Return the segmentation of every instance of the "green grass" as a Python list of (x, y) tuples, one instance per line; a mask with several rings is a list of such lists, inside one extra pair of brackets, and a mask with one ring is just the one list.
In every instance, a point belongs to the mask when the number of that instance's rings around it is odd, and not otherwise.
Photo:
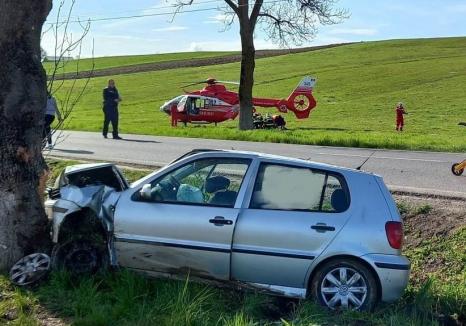
[(394, 304), (380, 306), (372, 313), (347, 312), (341, 313), (327, 311), (309, 301), (289, 301), (265, 295), (228, 290), (189, 282), (149, 279), (125, 270), (91, 277), (76, 279), (63, 272), (54, 272), (49, 280), (36, 289), (32, 290), (14, 289), (4, 276), (0, 276), (0, 289), (2, 296), (0, 307), (0, 324), (12, 318), (12, 325), (36, 325), (39, 308), (69, 321), (74, 325), (235, 325), (429, 325), (437, 325), (441, 320), (463, 318), (466, 307), (466, 278), (464, 244), (466, 230), (464, 226), (460, 231), (445, 239), (438, 239), (434, 245), (429, 244), (430, 255), (422, 258), (412, 251), (406, 253), (413, 263), (413, 275), (423, 272), (422, 260), (434, 255), (445, 255), (453, 265), (460, 266), (456, 273), (446, 273), (442, 270), (432, 273), (427, 281), (421, 282), (412, 279), (404, 297)]
[[(158, 279), (149, 279), (125, 270), (76, 279), (65, 272), (55, 271), (46, 282), (33, 289), (20, 289), (10, 285), (6, 275), (0, 275), (0, 325), (41, 325), (45, 317), (56, 316), (67, 324), (80, 325), (116, 325), (226, 325), (230, 326), (277, 325), (434, 325), (466, 319), (466, 224), (447, 235), (423, 239), (417, 246), (406, 246), (404, 253), (412, 263), (410, 282), (404, 296), (396, 303), (379, 305), (373, 313), (348, 312), (340, 313), (327, 311), (309, 301), (292, 301), (250, 292), (235, 291), (190, 282), (189, 277), (184, 281), (174, 281)], [(398, 201), (398, 206), (406, 219), (430, 213), (434, 208), (429, 204), (415, 204), (404, 199)], [(57, 175), (63, 167), (77, 162), (48, 160), (52, 175)], [(131, 182), (145, 175), (150, 171), (122, 169)], [(428, 263), (433, 260), (445, 262), (434, 269), (426, 270)], [(412, 235), (417, 230), (409, 230)]]
[[(287, 97), (304, 75), (312, 74), (319, 80), (314, 91), (318, 104), (308, 120), (296, 120), (292, 114), (286, 114), (288, 131), (264, 130), (241, 132), (237, 130), (237, 120), (217, 125), (170, 128), (169, 117), (159, 111), (160, 104), (181, 93), (180, 86), (189, 81), (214, 76), (220, 79), (237, 80), (239, 76), (239, 63), (121, 75), (114, 77), (123, 99), (120, 109), (121, 133), (129, 133), (292, 143), (343, 146), (455, 151), (466, 151), (465, 128), (457, 125), (459, 121), (465, 120), (466, 100), (464, 89), (466, 82), (466, 38), (446, 38), (438, 39), (398, 40), (362, 43), (310, 52), (260, 59), (256, 63), (254, 95), (264, 97)], [(73, 130), (99, 131), (102, 123), (101, 93), (108, 77), (92, 79), (84, 96), (75, 108), (67, 127)], [(409, 114), (406, 118), (405, 132), (399, 134), (394, 131), (395, 116), (394, 107), (399, 100), (405, 103)], [(65, 91), (70, 88), (71, 82), (67, 82), (58, 94), (58, 98), (63, 100)], [(77, 86), (84, 84), (82, 80), (77, 82)]]
[[(171, 53), (161, 54), (143, 55), (121, 56), (98, 57), (93, 59), (89, 58), (78, 60), (73, 60), (61, 63), (59, 66), (58, 74), (69, 72), (84, 71), (91, 71), (94, 63), (94, 70), (98, 70), (123, 66), (152, 63), (158, 63), (172, 61), (191, 59), (196, 59), (225, 56), (236, 53), (234, 52), (223, 52), (219, 51), (215, 52), (201, 51), (199, 52), (193, 52)], [(55, 64), (51, 62), (44, 62), (43, 65), (47, 73), (50, 74)]]

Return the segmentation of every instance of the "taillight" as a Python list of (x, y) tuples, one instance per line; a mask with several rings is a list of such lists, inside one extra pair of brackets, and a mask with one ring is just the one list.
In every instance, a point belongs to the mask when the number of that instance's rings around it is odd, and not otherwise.
[(400, 222), (390, 221), (385, 224), (385, 228), (387, 237), (387, 239), (391, 247), (395, 249), (401, 249), (403, 240), (403, 232), (402, 223)]

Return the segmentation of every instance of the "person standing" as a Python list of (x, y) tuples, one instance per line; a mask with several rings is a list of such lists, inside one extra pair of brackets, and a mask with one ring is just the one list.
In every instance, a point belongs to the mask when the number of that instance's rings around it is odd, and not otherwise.
[(403, 103), (399, 102), (401, 103), (398, 103), (395, 110), (396, 112), (396, 131), (403, 131), (404, 121), (404, 115), (408, 113), (407, 112), (404, 107)]
[(122, 100), (116, 87), (113, 79), (108, 80), (108, 87), (104, 88), (103, 93), (103, 108), (104, 118), (103, 129), (102, 133), (104, 138), (107, 138), (108, 128), (110, 121), (112, 125), (112, 131), (113, 139), (122, 139), (118, 133), (118, 122), (119, 118), (118, 105)]
[(55, 99), (50, 92), (48, 92), (47, 97), (47, 101), (45, 111), (45, 117), (43, 135), (43, 139), (46, 139), (47, 144), (46, 148), (48, 149), (52, 149), (53, 147), (52, 140), (51, 125), (55, 119), (56, 115), (61, 123), (62, 119), (62, 118)]

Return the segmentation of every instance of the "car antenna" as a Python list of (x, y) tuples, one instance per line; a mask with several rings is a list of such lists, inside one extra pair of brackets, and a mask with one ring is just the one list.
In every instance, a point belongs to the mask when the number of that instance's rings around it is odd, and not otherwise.
[(361, 165), (356, 168), (356, 170), (361, 170), (361, 169), (366, 162), (374, 155), (376, 151), (374, 150), (364, 161)]

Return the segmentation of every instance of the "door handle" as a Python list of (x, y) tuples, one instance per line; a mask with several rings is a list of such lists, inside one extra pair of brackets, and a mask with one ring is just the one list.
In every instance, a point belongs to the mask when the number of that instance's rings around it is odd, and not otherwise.
[(234, 224), (232, 220), (225, 219), (224, 217), (220, 216), (216, 216), (215, 218), (211, 219), (209, 219), (209, 223), (211, 223), (217, 226), (230, 225)]
[(311, 228), (312, 229), (316, 230), (318, 232), (324, 232), (331, 231), (335, 231), (335, 227), (331, 226), (328, 226), (324, 223), (317, 223), (316, 225), (312, 225)]

